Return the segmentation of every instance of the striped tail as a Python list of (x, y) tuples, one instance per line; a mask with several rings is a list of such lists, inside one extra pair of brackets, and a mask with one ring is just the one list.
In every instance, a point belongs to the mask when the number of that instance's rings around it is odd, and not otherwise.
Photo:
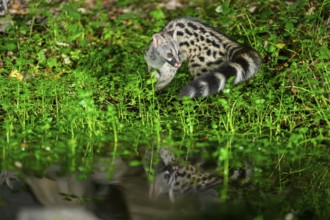
[(227, 79), (233, 76), (235, 76), (234, 85), (242, 82), (252, 77), (256, 74), (260, 67), (261, 63), (261, 59), (259, 55), (253, 50), (249, 48), (242, 48), (229, 57), (229, 61), (222, 64), (211, 72), (209, 72), (196, 79), (192, 81), (180, 91), (180, 98), (187, 96), (191, 98), (201, 96), (205, 97), (205, 96), (214, 94), (224, 89)]

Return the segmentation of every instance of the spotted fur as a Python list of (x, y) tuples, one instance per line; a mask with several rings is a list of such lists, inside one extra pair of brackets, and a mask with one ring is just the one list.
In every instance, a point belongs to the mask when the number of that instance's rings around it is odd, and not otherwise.
[(191, 98), (201, 96), (205, 96), (214, 94), (224, 89), (227, 79), (231, 77), (235, 77), (234, 84), (240, 83), (254, 76), (258, 71), (260, 67), (261, 61), (260, 57), (256, 51), (248, 47), (238, 43), (207, 24), (194, 18), (187, 17), (175, 19), (171, 21), (165, 26), (161, 32), (154, 34), (145, 54), (145, 60), (148, 65), (150, 71), (157, 69), (156, 77), (158, 81), (156, 85), (156, 90), (161, 90), (169, 84), (184, 61), (187, 61), (190, 73), (194, 78), (188, 85), (181, 89), (180, 93), (180, 97), (187, 96)]

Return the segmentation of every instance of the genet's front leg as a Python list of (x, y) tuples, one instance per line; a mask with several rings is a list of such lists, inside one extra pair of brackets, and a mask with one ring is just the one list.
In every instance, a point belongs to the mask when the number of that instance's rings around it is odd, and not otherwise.
[(171, 82), (175, 75), (178, 69), (179, 68), (174, 67), (168, 63), (166, 62), (165, 64), (158, 69), (158, 74), (155, 76), (158, 80), (156, 84), (156, 90), (158, 91), (163, 89), (164, 88)]

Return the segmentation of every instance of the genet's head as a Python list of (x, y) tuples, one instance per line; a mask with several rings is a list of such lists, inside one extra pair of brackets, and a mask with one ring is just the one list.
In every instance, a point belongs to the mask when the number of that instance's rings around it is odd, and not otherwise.
[(180, 59), (179, 44), (169, 33), (157, 33), (152, 36), (153, 44), (157, 49), (158, 52), (163, 59), (174, 67), (178, 68), (181, 66), (182, 62)]

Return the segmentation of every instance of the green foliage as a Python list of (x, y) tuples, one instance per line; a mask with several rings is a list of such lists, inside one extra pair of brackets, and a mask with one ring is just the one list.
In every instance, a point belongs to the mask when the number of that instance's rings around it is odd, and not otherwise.
[[(296, 1), (291, 3), (276, 1), (222, 1), (211, 1), (209, 5), (201, 1), (195, 1), (181, 10), (169, 11), (162, 8), (148, 8), (139, 1), (118, 1), (117, 8), (139, 5), (135, 10), (119, 14), (110, 19), (108, 9), (100, 6), (84, 11), (76, 9), (83, 6), (72, 2), (59, 5), (61, 13), (52, 16), (46, 3), (39, 1), (30, 6), (30, 13), (14, 19), (14, 24), (0, 39), (0, 57), (2, 63), (0, 67), (0, 121), (1, 125), (0, 154), (2, 169), (40, 170), (52, 164), (60, 164), (71, 171), (79, 172), (83, 175), (91, 171), (91, 165), (96, 157), (107, 155), (113, 158), (122, 155), (135, 157), (145, 150), (167, 145), (175, 146), (182, 154), (199, 153), (217, 161), (219, 173), (225, 177), (225, 183), (221, 191), (222, 199), (228, 199), (228, 172), (230, 167), (244, 167), (245, 162), (252, 161), (254, 174), (253, 180), (257, 190), (246, 192), (251, 200), (259, 201), (260, 209), (254, 214), (259, 218), (267, 219), (267, 209), (263, 203), (282, 207), (277, 215), (282, 217), (292, 209), (299, 213), (311, 211), (321, 218), (327, 216), (330, 199), (322, 195), (329, 195), (329, 181), (330, 107), (329, 58), (327, 21), (329, 8), (329, 2)], [(179, 16), (198, 16), (223, 32), (255, 48), (263, 56), (263, 66), (258, 75), (249, 82), (233, 87), (228, 85), (225, 91), (215, 96), (190, 100), (177, 100), (178, 91), (190, 80), (186, 68), (180, 69), (174, 81), (160, 95), (154, 92), (155, 79), (148, 74), (143, 58), (143, 53), (153, 33), (159, 31), (170, 19)], [(295, 196), (291, 198), (283, 194), (291, 190)], [(132, 160), (130, 165), (139, 166), (140, 161)], [(13, 71), (17, 71), (16, 77), (9, 78)], [(40, 16), (46, 18), (47, 22), (40, 21)]]

